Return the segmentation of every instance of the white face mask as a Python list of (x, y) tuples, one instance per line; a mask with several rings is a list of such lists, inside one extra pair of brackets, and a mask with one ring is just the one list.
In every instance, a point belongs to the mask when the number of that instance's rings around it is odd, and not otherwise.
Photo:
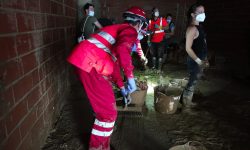
[(94, 11), (89, 11), (89, 15), (88, 13), (89, 16), (94, 16)]
[(200, 22), (204, 22), (205, 18), (206, 18), (205, 13), (202, 13), (196, 16), (196, 21)]
[(137, 39), (140, 40), (142, 40), (144, 37), (142, 33), (140, 32), (139, 31)]
[(153, 13), (155, 14), (154, 15), (157, 17), (159, 16), (159, 12), (157, 11)]

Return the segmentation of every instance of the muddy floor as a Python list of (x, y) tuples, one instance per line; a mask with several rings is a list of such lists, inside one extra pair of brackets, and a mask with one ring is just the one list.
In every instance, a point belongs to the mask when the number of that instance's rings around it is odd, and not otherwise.
[[(153, 87), (160, 83), (167, 84), (172, 79), (181, 79), (187, 77), (186, 66), (170, 64), (164, 66), (164, 71), (162, 76), (156, 74), (149, 70), (136, 72), (137, 78), (147, 78), (149, 88), (147, 94), (145, 106), (142, 113), (129, 113), (119, 112), (119, 113), (111, 139), (112, 149), (119, 150), (166, 150), (175, 145), (185, 144), (189, 141), (197, 141), (203, 144), (209, 150), (249, 150), (250, 132), (250, 89), (246, 81), (232, 78), (218, 73), (213, 70), (206, 71), (206, 76), (199, 83), (194, 96), (194, 100), (198, 103), (198, 106), (190, 112), (184, 112), (180, 109), (174, 114), (170, 115), (157, 113), (154, 109)], [(91, 125), (94, 119), (92, 115), (92, 111), (80, 84), (78, 83), (73, 85), (71, 96), (61, 113), (50, 134), (45, 145), (43, 146), (42, 150), (55, 150), (59, 149), (66, 150), (86, 150), (89, 136), (91, 131)]]

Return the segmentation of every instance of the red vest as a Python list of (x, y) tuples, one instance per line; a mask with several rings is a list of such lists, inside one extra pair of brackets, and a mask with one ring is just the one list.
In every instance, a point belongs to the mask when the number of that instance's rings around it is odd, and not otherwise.
[[(162, 41), (165, 34), (164, 30), (162, 28), (167, 26), (167, 22), (165, 18), (159, 17), (161, 18), (157, 18), (157, 20), (151, 19), (149, 22), (148, 30), (153, 31), (153, 34), (151, 38), (151, 42), (153, 42), (157, 43)], [(157, 25), (161, 28), (155, 28), (155, 25)]]

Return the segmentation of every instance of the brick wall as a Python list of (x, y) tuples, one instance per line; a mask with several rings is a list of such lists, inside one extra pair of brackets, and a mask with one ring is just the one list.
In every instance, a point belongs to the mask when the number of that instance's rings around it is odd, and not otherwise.
[(206, 12), (207, 18), (205, 22), (205, 25), (208, 37), (207, 36), (209, 50), (214, 51), (216, 55), (225, 58), (225, 68), (227, 68), (230, 73), (243, 74), (250, 74), (249, 69), (250, 71), (250, 54), (249, 50), (250, 48), (249, 43), (250, 27), (249, 29), (250, 18), (250, 14), (249, 10), (250, 6), (250, 2), (247, 0), (240, 0), (236, 1), (232, 0), (211, 0), (207, 1), (204, 1)]
[(155, 7), (159, 8), (160, 14), (160, 15), (165, 17), (167, 13), (171, 13), (173, 15), (174, 21), (176, 25), (176, 35), (178, 39), (180, 39), (184, 37), (186, 28), (186, 16), (187, 6), (188, 8), (191, 3), (195, 2), (195, 0), (135, 0), (137, 1), (131, 0), (122, 1), (114, 0), (93, 0), (93, 3), (97, 4), (97, 5), (100, 10), (100, 15), (101, 17), (105, 17), (111, 19), (113, 19), (118, 23), (122, 22), (122, 13), (127, 9), (132, 6), (138, 6), (143, 8), (146, 12), (148, 18), (152, 17), (151, 16), (151, 11), (153, 7)]
[(0, 0), (0, 43), (1, 47), (0, 58), (0, 88), (1, 92), (0, 107), (0, 149), (6, 150), (21, 149), (19, 150), (39, 149), (43, 143), (52, 124), (64, 101), (67, 97), (69, 82), (69, 66), (65, 60), (67, 55), (74, 43), (76, 16), (76, 0)]

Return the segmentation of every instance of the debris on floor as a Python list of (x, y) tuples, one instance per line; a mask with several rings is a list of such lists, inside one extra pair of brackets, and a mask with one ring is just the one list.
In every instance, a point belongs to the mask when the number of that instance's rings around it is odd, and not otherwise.
[[(180, 108), (173, 114), (162, 114), (155, 111), (154, 102), (154, 88), (158, 85), (160, 79), (165, 85), (174, 79), (182, 79), (187, 77), (186, 66), (167, 64), (161, 77), (149, 71), (147, 72), (137, 71), (134, 76), (141, 77), (146, 77), (148, 82), (148, 87), (143, 117), (138, 117), (131, 115), (124, 116), (119, 114), (115, 126), (111, 139), (111, 145), (116, 150), (151, 150), (155, 149), (160, 150), (167, 150), (176, 145), (183, 145), (191, 141), (196, 141), (202, 144), (207, 150), (248, 150), (248, 146), (250, 139), (250, 104), (249, 87), (243, 84), (226, 77), (211, 73), (207, 75), (207, 79), (200, 82), (194, 96), (194, 100), (199, 104), (193, 111), (193, 115), (183, 112)], [(89, 117), (92, 113), (91, 109), (85, 96), (75, 92), (82, 92), (82, 87), (78, 85), (74, 87), (71, 100), (64, 107), (59, 118), (47, 139), (47, 142), (42, 149), (45, 150), (59, 149), (66, 150), (87, 150), (87, 140), (91, 130), (91, 125), (93, 118)], [(81, 106), (88, 107), (83, 109)], [(80, 113), (76, 111), (78, 109)]]

